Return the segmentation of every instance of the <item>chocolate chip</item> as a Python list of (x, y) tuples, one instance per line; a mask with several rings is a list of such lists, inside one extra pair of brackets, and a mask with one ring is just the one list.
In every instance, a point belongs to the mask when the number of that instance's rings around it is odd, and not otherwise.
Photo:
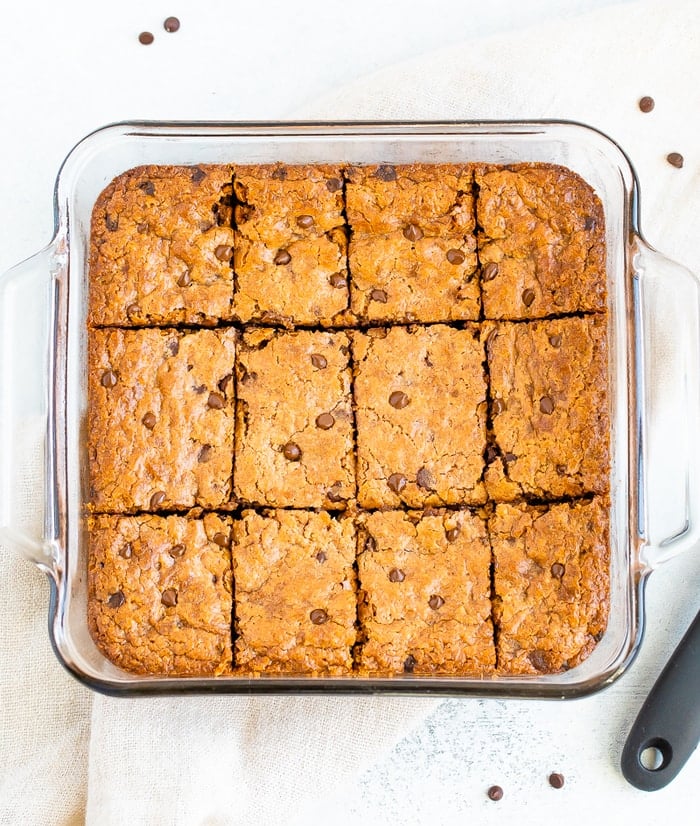
[(225, 401), (223, 396), (218, 393), (211, 392), (209, 395), (207, 402), (208, 407), (214, 409), (219, 410), (223, 409), (225, 405)]
[(483, 268), (482, 273), (482, 281), (490, 281), (496, 278), (498, 274), (499, 270), (499, 265), (494, 262), (490, 262)]
[(410, 400), (406, 393), (401, 391), (393, 391), (389, 397), (389, 404), (396, 409), (402, 409), (406, 407), (410, 402)]
[(505, 404), (503, 400), (499, 398), (495, 398), (492, 402), (492, 415), (500, 415), (506, 408)]
[(162, 505), (166, 498), (166, 494), (162, 491), (156, 491), (152, 496), (150, 500), (150, 508), (154, 509)]
[(127, 316), (139, 315), (141, 311), (140, 312), (140, 307), (135, 303), (129, 304), (126, 309)]
[(179, 339), (175, 338), (168, 341), (167, 346), (172, 356), (178, 355), (179, 351)]
[(275, 168), (271, 174), (271, 178), (278, 180), (286, 180), (287, 176), (287, 171), (284, 166), (280, 166)]
[(122, 591), (119, 590), (109, 596), (107, 600), (107, 605), (111, 608), (117, 608), (121, 606), (125, 603), (125, 597)]
[(339, 489), (331, 488), (326, 492), (326, 496), (329, 501), (336, 503), (342, 501), (345, 499)]
[(654, 99), (650, 96), (643, 96), (638, 103), (639, 109), (644, 113), (648, 113), (652, 111), (655, 107), (655, 103)]
[(516, 461), (518, 457), (514, 454), (510, 452), (507, 452), (503, 454), (503, 458), (505, 462), (512, 462)]
[(556, 789), (562, 789), (565, 783), (565, 777), (560, 773), (555, 772), (550, 775), (548, 779), (551, 786)]
[(372, 535), (367, 535), (364, 546), (364, 551), (375, 552), (377, 549), (377, 543), (375, 539)]
[(165, 31), (169, 33), (173, 33), (178, 31), (180, 27), (180, 22), (178, 18), (173, 16), (169, 16), (171, 17), (166, 18), (163, 24)]
[(311, 359), (312, 365), (318, 369), (325, 369), (327, 366), (327, 359), (323, 355), (319, 354), (312, 354)]
[(310, 612), (309, 616), (313, 624), (317, 625), (321, 625), (327, 622), (329, 618), (327, 612), (322, 609), (315, 609)]
[(567, 474), (567, 470), (566, 466), (561, 464), (557, 464), (555, 468), (556, 472), (559, 476), (564, 476)]
[(413, 673), (415, 667), (417, 663), (417, 661), (413, 655), (409, 654), (405, 660), (403, 665), (405, 673)]
[(315, 423), (317, 427), (324, 430), (328, 430), (332, 428), (335, 423), (335, 419), (332, 414), (328, 413), (322, 413), (316, 418)]
[(395, 181), (397, 177), (395, 168), (391, 165), (379, 165), (374, 175), (380, 180), (386, 182), (390, 182)]
[(299, 446), (292, 442), (290, 442), (284, 445), (282, 452), (285, 458), (290, 461), (300, 461), (302, 456), (302, 452)]
[(314, 222), (314, 218), (310, 215), (301, 215), (296, 218), (296, 223), (300, 228), (307, 229), (313, 226)]
[(229, 262), (233, 253), (231, 245), (219, 245), (214, 249), (214, 254), (217, 259), (223, 262)]
[(411, 223), (406, 226), (403, 230), (403, 234), (406, 239), (410, 241), (415, 242), (419, 240), (423, 237), (423, 232), (419, 226), (415, 224)]
[(213, 454), (213, 449), (211, 445), (205, 443), (201, 448), (198, 454), (198, 463), (204, 463), (208, 462), (211, 458)]
[(458, 526), (446, 530), (445, 535), (448, 542), (454, 542), (458, 537), (460, 533), (460, 529)]
[(402, 474), (398, 473), (394, 473), (389, 476), (387, 480), (387, 484), (391, 490), (398, 494), (406, 487), (407, 481), (406, 477)]
[(444, 605), (445, 601), (440, 595), (431, 595), (431, 596), (428, 602), (430, 608), (434, 610), (438, 610), (440, 608)]
[(183, 556), (186, 549), (184, 544), (177, 544), (172, 546), (169, 552), (169, 555), (174, 558), (178, 558)]
[(405, 581), (405, 573), (400, 569), (392, 568), (388, 575), (389, 580), (394, 583), (399, 583)]
[(178, 286), (185, 288), (191, 284), (191, 279), (189, 271), (185, 271), (180, 277), (177, 282)]
[(327, 189), (331, 192), (336, 192), (341, 190), (343, 186), (342, 180), (335, 178), (331, 178), (326, 181), (326, 185)]
[(552, 576), (559, 579), (562, 578), (565, 571), (565, 567), (560, 563), (556, 562), (551, 565), (551, 572)]
[(100, 381), (103, 387), (110, 389), (116, 386), (118, 380), (116, 374), (111, 370), (106, 370), (102, 375)]
[(666, 159), (668, 163), (674, 167), (679, 169), (684, 166), (684, 158), (680, 153), (676, 152), (672, 152), (667, 155)]
[(157, 422), (157, 418), (153, 412), (149, 411), (143, 416), (142, 420), (142, 424), (149, 430), (153, 430)]
[(493, 785), (488, 789), (487, 794), (489, 798), (493, 801), (500, 801), (503, 797), (504, 793), (502, 787), (497, 785)]
[(150, 32), (144, 31), (139, 34), (138, 38), (139, 42), (143, 45), (151, 45), (154, 41), (154, 35)]
[(547, 396), (543, 396), (540, 401), (540, 411), (544, 414), (549, 415), (553, 413), (555, 407), (554, 402), (551, 397)]
[(147, 232), (149, 228), (148, 224), (144, 222), (138, 223), (136, 228), (138, 233), (143, 234)]
[(161, 603), (167, 607), (173, 607), (177, 605), (178, 601), (178, 592), (174, 589), (170, 588), (163, 591), (161, 597)]
[(327, 558), (326, 554), (322, 551), (321, 551), (316, 554), (316, 558), (319, 563), (324, 563), (327, 559)]
[(146, 195), (153, 196), (155, 193), (155, 187), (152, 181), (144, 181), (138, 184), (138, 188), (143, 191)]
[(108, 214), (105, 217), (105, 224), (107, 229), (112, 232), (116, 231), (118, 228), (118, 218), (114, 218)]
[(229, 540), (227, 536), (222, 532), (217, 532), (212, 538), (212, 542), (213, 542), (220, 547), (224, 548), (228, 548)]
[(226, 392), (228, 384), (232, 381), (233, 377), (232, 373), (227, 373), (217, 384), (217, 386), (222, 393)]
[(561, 347), (562, 340), (562, 336), (559, 334), (555, 334), (550, 336), (549, 337), (549, 342), (552, 347), (557, 348)]
[(373, 289), (370, 293), (370, 299), (377, 302), (386, 304), (388, 299), (387, 293), (383, 290), (379, 289)]
[(131, 545), (132, 544), (128, 543), (121, 547), (119, 551), (119, 555), (123, 558), (128, 559), (132, 557), (133, 550)]
[(498, 450), (494, 445), (488, 445), (484, 453), (484, 459), (486, 464), (489, 465), (493, 463), (499, 455)]
[(458, 265), (462, 264), (465, 260), (466, 256), (461, 250), (457, 249), (449, 249), (446, 253), (446, 258), (448, 262), (454, 265)]
[(545, 652), (539, 649), (536, 649), (528, 654), (528, 659), (535, 669), (541, 672), (547, 672), (549, 669), (546, 657)]
[(191, 176), (191, 180), (195, 183), (199, 183), (206, 177), (206, 173), (199, 167), (194, 167)]
[(339, 273), (335, 273), (330, 276), (329, 281), (332, 287), (337, 288), (342, 288), (347, 286), (346, 277)]
[(584, 223), (584, 230), (589, 231), (594, 230), (597, 226), (597, 220), (591, 216), (586, 216)]
[(423, 467), (418, 470), (416, 477), (416, 484), (420, 487), (427, 490), (434, 490), (434, 485), (435, 485), (433, 477), (430, 471), (427, 468)]
[(201, 395), (205, 392), (207, 388), (205, 384), (201, 384), (199, 385), (194, 385), (193, 384), (192, 389), (196, 394)]
[(284, 265), (288, 264), (291, 260), (291, 256), (289, 252), (284, 249), (280, 249), (276, 254), (273, 260), (276, 265)]
[(522, 300), (526, 307), (530, 307), (533, 303), (535, 299), (535, 291), (529, 288), (524, 290), (522, 294)]

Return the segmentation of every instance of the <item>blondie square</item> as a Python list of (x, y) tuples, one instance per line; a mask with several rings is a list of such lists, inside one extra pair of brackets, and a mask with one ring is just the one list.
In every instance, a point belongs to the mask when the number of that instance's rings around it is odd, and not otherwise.
[(441, 324), (428, 327), (397, 327), (352, 333), (355, 377), (354, 386), (357, 425), (358, 499), (361, 507), (366, 508), (473, 503), (485, 502), (485, 491), (482, 483), (483, 455), (486, 445), (486, 385), (483, 366), (484, 354), (477, 328), (454, 329)]
[(484, 521), (479, 516), (460, 510), (442, 512), (431, 510), (426, 516), (421, 512), (389, 511), (366, 514), (362, 519), (358, 538), (359, 614), (363, 632), (359, 671), (367, 673), (411, 673), (436, 676), (446, 674), (480, 676), (492, 672), (495, 662), (490, 596), (490, 571), (491, 553)]
[(484, 476), (489, 494), (496, 501), (509, 501), (524, 495), (545, 498), (571, 497), (587, 493), (605, 493), (609, 487), (609, 418), (607, 346), (607, 317), (602, 315), (535, 322), (486, 324), (483, 329), (490, 375), (491, 410), (495, 452)]
[(202, 165), (193, 167), (143, 166), (124, 173), (111, 182), (98, 199), (93, 210), (91, 232), (89, 320), (92, 325), (213, 324), (232, 315), (233, 290), (231, 206), (232, 170), (229, 166)]
[(231, 632), (232, 606), (232, 578), (230, 544), (230, 521), (209, 513), (201, 519), (155, 515), (90, 517), (87, 522), (90, 551), (88, 577), (89, 599), (89, 627), (96, 645), (110, 661), (129, 672), (167, 676), (204, 676), (230, 673), (232, 665)]
[(355, 465), (349, 340), (345, 333), (301, 331), (288, 332), (260, 329), (246, 332), (238, 349), (237, 370), (237, 422), (235, 440), (236, 457), (234, 478), (235, 496), (246, 503), (279, 507), (344, 509), (348, 500), (355, 498)]
[(236, 333), (232, 330), (179, 331), (172, 329), (99, 329), (91, 331), (88, 356), (88, 446), (90, 485), (90, 506), (97, 511), (125, 512), (185, 509), (196, 505), (214, 509), (228, 504), (231, 492), (234, 424), (233, 379)]
[(236, 588), (235, 626), (235, 664), (243, 672), (282, 672), (290, 674), (345, 674), (352, 670), (352, 649), (356, 642), (355, 531), (352, 519), (334, 519), (326, 512), (280, 510), (261, 513), (247, 511), (234, 525), (233, 559)]
[(523, 504), (498, 504), (488, 524), (495, 563), (495, 586), (494, 617), (498, 647), (498, 671), (507, 674), (532, 674), (558, 672), (575, 666), (588, 656), (604, 632), (607, 622), (609, 599), (609, 530), (607, 501), (600, 497), (540, 507)]
[(478, 243), (484, 313), (486, 318), (507, 319), (524, 319), (576, 312), (603, 311), (606, 305), (606, 258), (604, 216), (600, 201), (590, 186), (572, 171), (559, 166), (534, 164), (477, 169), (475, 178), (478, 189), (477, 216), (480, 229)]

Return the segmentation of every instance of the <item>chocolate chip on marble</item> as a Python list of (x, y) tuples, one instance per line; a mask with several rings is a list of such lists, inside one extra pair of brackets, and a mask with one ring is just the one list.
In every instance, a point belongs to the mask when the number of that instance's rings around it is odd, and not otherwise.
[(555, 772), (551, 773), (548, 779), (551, 786), (556, 789), (560, 789), (564, 787), (565, 781), (564, 777), (561, 773)]
[(393, 391), (389, 397), (389, 404), (396, 409), (402, 409), (406, 407), (410, 403), (410, 399), (406, 393), (402, 391)]
[(125, 597), (122, 591), (119, 590), (112, 594), (111, 594), (107, 600), (107, 605), (111, 608), (117, 608), (121, 606), (125, 603)]
[(638, 103), (639, 109), (644, 113), (649, 113), (653, 110), (655, 106), (655, 102), (652, 96), (643, 96)]
[(212, 392), (209, 395), (207, 402), (208, 407), (216, 410), (220, 410), (224, 408), (225, 404), (225, 400), (221, 394)]
[(333, 288), (342, 288), (347, 286), (346, 278), (343, 274), (339, 273), (334, 273), (329, 277), (329, 282)]
[(370, 299), (377, 302), (386, 304), (388, 299), (387, 293), (383, 290), (379, 289), (373, 289), (370, 293)]
[(222, 262), (229, 262), (231, 258), (233, 250), (231, 246), (223, 244), (217, 246), (214, 251), (214, 254), (217, 259)]
[(119, 225), (118, 218), (114, 218), (108, 214), (105, 217), (105, 224), (107, 229), (111, 232), (117, 231)]
[(676, 152), (672, 152), (667, 155), (666, 159), (669, 164), (678, 169), (683, 168), (684, 164), (684, 158), (681, 153)]
[(198, 454), (198, 463), (205, 463), (209, 461), (212, 457), (213, 453), (213, 447), (208, 444), (204, 444), (201, 448)]
[(101, 385), (106, 388), (110, 389), (116, 386), (118, 380), (116, 375), (111, 369), (105, 371), (102, 375), (100, 381)]
[(334, 178), (327, 179), (326, 184), (326, 188), (331, 192), (336, 192), (341, 190), (343, 186), (343, 182), (338, 178)]
[(228, 537), (222, 532), (216, 532), (212, 538), (212, 542), (213, 542), (220, 547), (224, 548), (228, 548), (229, 542)]
[(529, 288), (524, 290), (522, 294), (522, 300), (526, 307), (530, 307), (533, 303), (535, 299), (535, 291)]
[(549, 342), (552, 347), (557, 348), (561, 347), (562, 341), (562, 336), (559, 334), (554, 334), (549, 336)]
[(556, 562), (551, 565), (551, 573), (553, 577), (560, 579), (562, 578), (565, 571), (565, 567), (560, 563)]
[(121, 547), (119, 551), (119, 555), (123, 558), (128, 559), (132, 557), (133, 552), (132, 545), (129, 543)]
[(307, 229), (313, 226), (314, 222), (314, 218), (310, 215), (305, 214), (297, 217), (296, 222), (299, 227), (303, 229)]
[(155, 194), (155, 187), (152, 181), (143, 181), (138, 184), (138, 188), (142, 191), (147, 195), (152, 196)]
[(317, 625), (321, 625), (327, 622), (329, 618), (327, 612), (322, 609), (315, 609), (310, 612), (309, 616), (313, 624)]
[(191, 279), (189, 271), (185, 271), (180, 277), (177, 282), (178, 286), (185, 288), (191, 284)]
[(151, 45), (154, 41), (154, 35), (150, 32), (144, 31), (139, 34), (138, 39), (140, 44), (145, 45)]
[(452, 248), (446, 252), (446, 258), (449, 263), (454, 265), (458, 265), (462, 264), (465, 260), (466, 256), (461, 250)]
[(326, 358), (320, 354), (312, 354), (311, 359), (312, 365), (318, 369), (325, 369), (328, 363)]
[(328, 413), (322, 413), (316, 418), (315, 422), (317, 427), (324, 430), (328, 430), (332, 428), (335, 423), (335, 419), (332, 414)]
[(502, 788), (498, 785), (493, 785), (488, 789), (487, 794), (490, 800), (495, 801), (500, 801), (503, 797), (504, 792)]
[(172, 588), (168, 588), (162, 592), (161, 599), (162, 604), (168, 607), (173, 607), (177, 605), (178, 601), (178, 591)]
[(405, 673), (412, 673), (417, 663), (417, 661), (413, 655), (409, 654), (406, 658), (403, 665)]
[(319, 563), (323, 563), (327, 560), (327, 556), (326, 555), (323, 551), (319, 551), (316, 555), (316, 558)]
[(387, 483), (390, 489), (397, 494), (400, 494), (402, 490), (406, 487), (407, 481), (406, 477), (402, 474), (398, 473), (394, 473), (389, 476), (387, 480)]
[(178, 558), (184, 555), (186, 549), (184, 544), (179, 543), (173, 546), (172, 546), (169, 552), (169, 555), (174, 558)]
[(166, 494), (162, 491), (156, 491), (152, 496), (150, 500), (150, 508), (154, 509), (162, 505), (166, 498)]
[(280, 249), (276, 254), (273, 260), (276, 265), (285, 265), (289, 264), (291, 260), (291, 256), (289, 252), (284, 249)]
[(400, 569), (392, 568), (388, 575), (389, 580), (394, 583), (399, 583), (404, 581), (406, 577), (405, 573)]
[(591, 216), (586, 216), (584, 223), (584, 231), (590, 231), (595, 230), (597, 226), (597, 220)]
[(194, 167), (191, 174), (191, 180), (195, 183), (199, 183), (206, 177), (206, 173), (199, 167)]
[(153, 430), (157, 422), (157, 418), (153, 412), (149, 411), (143, 416), (142, 420), (142, 424), (149, 430)]
[(410, 222), (403, 230), (403, 234), (406, 239), (410, 241), (415, 242), (419, 240), (423, 237), (423, 232), (419, 226)]
[(426, 490), (434, 490), (435, 482), (432, 473), (427, 468), (423, 467), (417, 471), (416, 478), (416, 484), (420, 487)]
[(379, 180), (386, 182), (391, 182), (397, 180), (397, 175), (394, 166), (382, 164), (378, 166), (375, 175)]
[(490, 262), (483, 268), (482, 273), (482, 281), (488, 282), (496, 278), (498, 274), (499, 270), (498, 264), (494, 262)]
[(164, 20), (163, 26), (166, 32), (170, 33), (174, 33), (178, 31), (180, 27), (180, 22), (178, 18), (173, 16), (169, 16)]
[(445, 604), (445, 600), (439, 595), (431, 595), (431, 596), (428, 602), (430, 608), (434, 610), (438, 610)]
[(460, 533), (460, 528), (458, 526), (445, 530), (445, 535), (448, 542), (454, 542), (458, 537)]
[(555, 406), (554, 402), (551, 397), (547, 396), (543, 396), (540, 400), (540, 405), (539, 403), (540, 410), (543, 414), (548, 415), (552, 414), (554, 410)]
[(285, 444), (282, 450), (284, 457), (289, 461), (300, 461), (302, 456), (302, 452), (299, 446), (296, 443), (290, 442)]

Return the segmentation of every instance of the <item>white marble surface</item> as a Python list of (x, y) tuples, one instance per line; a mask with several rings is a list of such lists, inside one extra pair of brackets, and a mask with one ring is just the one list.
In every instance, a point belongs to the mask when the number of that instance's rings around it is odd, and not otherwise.
[[(3, 6), (3, 44), (0, 53), (0, 148), (3, 160), (0, 206), (0, 271), (36, 250), (50, 239), (52, 224), (52, 186), (58, 166), (73, 143), (86, 133), (110, 121), (129, 119), (285, 119), (319, 96), (378, 68), (483, 34), (607, 5), (606, 0), (552, 0), (469, 2), (462, 0), (434, 0), (429, 4), (372, 0), (245, 3), (222, 0), (124, 1), (113, 6), (80, 0), (56, 3), (28, 0)], [(645, 694), (700, 603), (700, 566), (697, 553), (674, 561), (653, 575), (648, 590), (649, 627), (641, 654), (629, 674), (603, 694), (570, 703), (479, 700), (448, 700), (350, 788), (322, 795), (310, 816), (338, 824), (352, 823), (453, 824), (469, 822), (570, 823), (657, 823), (663, 818), (682, 824), (696, 822), (694, 809), (699, 803), (700, 754), (696, 753), (679, 779), (668, 789), (648, 796), (626, 785), (617, 768), (621, 746)], [(173, 13), (181, 19), (182, 29), (174, 35), (162, 31), (162, 20)], [(486, 800), (485, 791), (492, 782), (502, 785), (506, 794), (499, 804)], [(567, 783), (559, 792), (547, 786), (550, 771), (562, 771)], [(135, 38), (144, 28), (156, 34), (155, 44), (141, 47)]]

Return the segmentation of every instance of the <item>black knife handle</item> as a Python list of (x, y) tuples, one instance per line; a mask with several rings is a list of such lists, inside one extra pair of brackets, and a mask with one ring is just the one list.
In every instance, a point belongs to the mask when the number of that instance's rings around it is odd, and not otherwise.
[[(622, 753), (621, 766), (624, 776), (633, 786), (646, 791), (654, 791), (664, 787), (677, 775), (700, 741), (700, 612), (693, 622), (660, 675), (641, 709), (631, 730)], [(657, 750), (656, 756), (660, 758), (660, 765), (654, 769), (646, 768), (642, 761), (642, 753), (649, 748)]]

